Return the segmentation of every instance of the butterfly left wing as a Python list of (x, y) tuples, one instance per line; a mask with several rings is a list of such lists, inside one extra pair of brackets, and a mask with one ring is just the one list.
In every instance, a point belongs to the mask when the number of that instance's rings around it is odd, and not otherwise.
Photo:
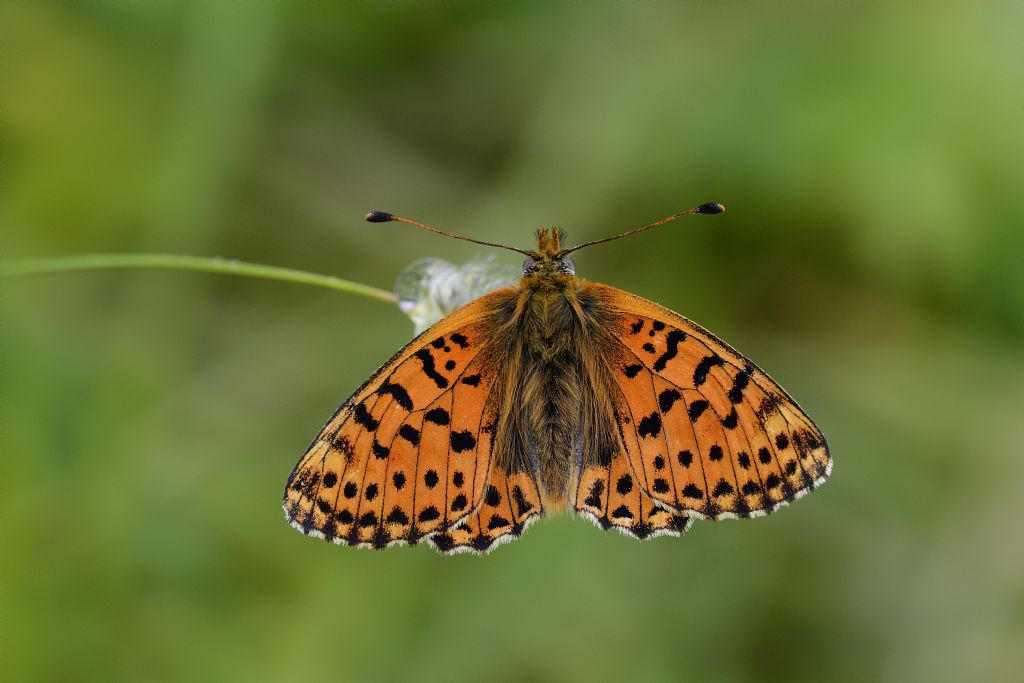
[(657, 504), (684, 515), (717, 519), (766, 515), (819, 486), (831, 473), (831, 460), (824, 436), (797, 403), (763, 371), (708, 331), (680, 315), (647, 300), (606, 285), (587, 284), (590, 292), (610, 314), (619, 344), (611, 360), (613, 380), (620, 395), (618, 421), (627, 458), (638, 485)]
[(411, 543), (459, 523), (482, 504), (491, 468), (491, 445), (496, 399), (491, 391), (498, 370), (486, 360), (486, 320), (493, 310), (515, 296), (514, 291), (506, 288), (481, 297), (446, 317), (404, 347), (347, 400), (317, 435), (289, 477), (283, 503), (288, 522), (303, 533), (350, 545), (381, 548), (398, 543)]

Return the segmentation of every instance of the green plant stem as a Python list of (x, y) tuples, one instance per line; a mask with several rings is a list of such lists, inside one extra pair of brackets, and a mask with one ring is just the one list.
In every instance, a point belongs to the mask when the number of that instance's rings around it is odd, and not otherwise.
[(165, 254), (89, 254), (70, 257), (0, 261), (0, 276), (27, 276), (112, 268), (148, 268), (186, 270), (245, 276), (317, 286), (342, 291), (392, 303), (397, 300), (393, 293), (374, 287), (326, 275), (280, 267), (242, 262), (228, 259)]

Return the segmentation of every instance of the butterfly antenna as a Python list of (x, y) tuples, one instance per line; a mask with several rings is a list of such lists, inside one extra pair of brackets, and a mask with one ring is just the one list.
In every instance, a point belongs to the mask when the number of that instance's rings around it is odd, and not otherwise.
[(715, 202), (703, 204), (685, 211), (671, 215), (653, 223), (612, 236), (583, 243), (564, 251), (563, 254), (567, 254), (586, 247), (622, 238), (657, 227), (681, 217), (696, 214), (717, 214), (725, 211), (725, 207), (722, 204)]
[(444, 236), (474, 243), (486, 246), (502, 248), (520, 253), (531, 257), (531, 252), (511, 246), (479, 240), (443, 231), (404, 217), (380, 211), (372, 211), (365, 216), (365, 221), (373, 223), (392, 222), (400, 222), (416, 226), (421, 228)]

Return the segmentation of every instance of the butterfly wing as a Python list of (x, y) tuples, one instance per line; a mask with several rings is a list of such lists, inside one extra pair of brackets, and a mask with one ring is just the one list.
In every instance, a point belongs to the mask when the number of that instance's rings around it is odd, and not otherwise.
[(451, 529), (431, 536), (427, 541), (441, 552), (450, 554), (463, 552), (486, 553), (498, 545), (517, 539), (527, 527), (540, 518), (544, 511), (536, 482), (531, 474), (523, 471), (512, 473), (505, 471), (496, 465), (492, 469), (482, 505), (462, 523)]
[(719, 519), (765, 515), (818, 487), (830, 475), (832, 463), (824, 436), (803, 410), (774, 380), (716, 336), (684, 317), (641, 297), (604, 285), (591, 284), (592, 292), (612, 313), (619, 342), (612, 374), (621, 399), (617, 417), (626, 457), (639, 486), (659, 505), (688, 516)]
[(625, 453), (618, 453), (608, 465), (595, 464), (585, 468), (579, 481), (576, 494), (575, 508), (578, 513), (604, 530), (615, 529), (627, 535), (640, 539), (666, 535), (679, 536), (689, 528), (693, 520), (672, 510), (666, 509), (655, 504), (652, 499), (642, 494), (640, 485), (635, 481), (631, 466)]
[(459, 523), (482, 505), (491, 468), (491, 442), (497, 394), (493, 391), (496, 368), (486, 361), (487, 317), (516, 294), (512, 288), (489, 293), (448, 316), (406, 345), (344, 402), (312, 442), (288, 478), (283, 503), (287, 520), (301, 532), (343, 544), (381, 548), (400, 543), (411, 543)]

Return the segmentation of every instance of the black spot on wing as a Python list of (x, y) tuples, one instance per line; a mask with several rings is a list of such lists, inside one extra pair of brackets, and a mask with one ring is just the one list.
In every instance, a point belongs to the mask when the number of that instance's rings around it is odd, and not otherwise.
[(516, 504), (518, 517), (521, 517), (534, 508), (533, 504), (526, 500), (522, 490), (518, 485), (513, 487), (512, 496)]
[(397, 434), (414, 446), (419, 444), (420, 436), (420, 431), (408, 424), (403, 424)]
[(364, 402), (360, 402), (356, 406), (353, 413), (353, 418), (356, 423), (364, 427), (369, 432), (373, 432), (379, 427), (379, 422), (370, 415), (366, 407)]
[(500, 528), (510, 526), (511, 524), (509, 520), (497, 514), (493, 514), (488, 522), (487, 529), (490, 531)]
[(699, 398), (691, 403), (688, 410), (688, 414), (691, 421), (696, 421), (708, 407), (708, 402)]
[(770, 452), (766, 447), (761, 447), (758, 452), (758, 458), (761, 464), (767, 465), (772, 462), (772, 457)]
[(724, 456), (721, 446), (715, 444), (710, 447), (709, 458), (713, 461), (721, 461)]
[(435, 520), (440, 517), (439, 511), (433, 506), (428, 506), (418, 514), (418, 522), (427, 522)]
[(388, 458), (389, 454), (389, 448), (379, 443), (376, 438), (373, 441), (371, 448), (373, 454), (379, 459), (384, 459)]
[[(669, 332), (666, 338), (666, 350), (655, 362), (653, 368), (656, 372), (660, 372), (665, 369), (667, 363), (678, 355), (678, 347), (686, 338), (685, 333), (679, 330), (674, 329)], [(657, 329), (657, 322), (654, 327)], [(660, 323), (662, 327), (665, 323)]]
[(638, 426), (638, 433), (640, 437), (656, 437), (660, 434), (662, 425), (660, 414), (656, 411), (641, 419)]
[(474, 549), (480, 552), (486, 551), (493, 543), (493, 539), (482, 534), (479, 534), (472, 539), (471, 544)]
[(724, 427), (731, 430), (736, 428), (738, 423), (738, 415), (735, 407), (733, 407), (729, 415), (728, 415), (720, 421)]
[(615, 518), (622, 518), (633, 519), (634, 517), (633, 513), (629, 509), (626, 505), (621, 505), (612, 512), (611, 516)]
[(584, 500), (584, 504), (592, 508), (600, 510), (603, 506), (601, 496), (604, 490), (604, 481), (599, 479), (592, 484), (588, 497)]
[(424, 416), (425, 420), (438, 425), (448, 425), (450, 421), (450, 414), (444, 408), (437, 407), (427, 412)]
[(732, 403), (740, 403), (743, 399), (743, 392), (749, 382), (750, 377), (751, 376), (744, 371), (740, 371), (734, 379), (733, 385), (728, 392), (728, 397)]
[(397, 472), (393, 474), (392, 480), (396, 490), (400, 490), (404, 487), (406, 480), (405, 474), (401, 472)]
[(422, 348), (413, 355), (421, 361), (423, 373), (432, 380), (433, 380), (437, 387), (443, 389), (448, 386), (448, 380), (436, 370), (434, 357), (428, 349)]
[(376, 391), (380, 395), (390, 395), (398, 405), (407, 411), (411, 411), (413, 407), (413, 403), (407, 391), (402, 385), (396, 383), (386, 382)]
[(700, 499), (704, 497), (702, 490), (694, 484), (690, 483), (685, 486), (683, 490), (683, 496), (688, 498), (695, 499)]
[(666, 389), (661, 392), (658, 397), (658, 402), (662, 413), (668, 413), (672, 408), (675, 402), (682, 398), (680, 392), (675, 389)]
[(631, 379), (636, 377), (640, 373), (643, 368), (643, 366), (639, 364), (633, 364), (624, 367), (623, 371), (626, 376)]
[(694, 371), (693, 377), (694, 387), (700, 387), (706, 382), (708, 374), (713, 367), (724, 365), (724, 359), (717, 354), (713, 354), (704, 358), (699, 362)]
[(465, 377), (461, 380), (463, 384), (470, 386), (475, 387), (479, 385), (482, 377), (478, 374), (474, 374)]
[(684, 467), (689, 468), (691, 464), (693, 459), (693, 453), (689, 450), (682, 450), (677, 454), (677, 458), (680, 464)]
[(486, 491), (485, 500), (486, 504), (493, 507), (499, 505), (501, 502), (501, 496), (496, 486), (490, 485)]
[(469, 346), (467, 337), (459, 333), (455, 333), (450, 335), (451, 341), (460, 347), (460, 348), (465, 349)]
[(638, 334), (642, 330), (644, 325), (644, 321), (642, 319), (630, 324), (630, 328), (633, 335)]
[(620, 495), (625, 495), (631, 492), (633, 488), (633, 481), (631, 475), (627, 474), (623, 474), (618, 480), (616, 484), (616, 489)]
[(450, 438), (452, 450), (457, 453), (467, 451), (473, 449), (476, 445), (476, 440), (473, 434), (468, 431), (451, 432)]
[(409, 517), (402, 509), (395, 505), (386, 518), (386, 522), (391, 524), (406, 525), (409, 523)]

